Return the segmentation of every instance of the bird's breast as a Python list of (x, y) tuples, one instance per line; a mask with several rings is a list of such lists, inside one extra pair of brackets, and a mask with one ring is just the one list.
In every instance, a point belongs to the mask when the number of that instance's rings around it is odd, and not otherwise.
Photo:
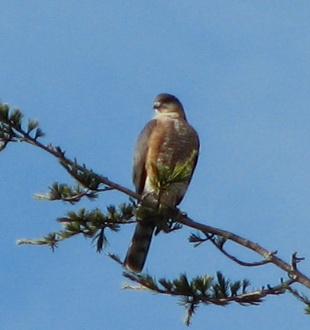
[(148, 158), (152, 163), (156, 162), (159, 166), (161, 165), (172, 167), (178, 162), (182, 162), (192, 155), (193, 149), (198, 148), (196, 133), (192, 127), (184, 120), (179, 118), (167, 118), (157, 121), (156, 127), (150, 136), (148, 153), (149, 153)]

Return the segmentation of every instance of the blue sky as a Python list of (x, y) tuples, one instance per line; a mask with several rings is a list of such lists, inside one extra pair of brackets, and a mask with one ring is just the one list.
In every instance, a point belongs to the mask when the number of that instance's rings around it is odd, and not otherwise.
[[(39, 119), (46, 136), (43, 141), (63, 146), (67, 154), (120, 184), (131, 187), (131, 162), (134, 143), (139, 132), (152, 115), (152, 100), (160, 91), (175, 94), (183, 103), (189, 120), (199, 133), (201, 141), (201, 154), (195, 175), (181, 208), (197, 221), (232, 231), (259, 243), (270, 250), (277, 250), (280, 257), (288, 261), (292, 252), (297, 251), (306, 258), (299, 268), (309, 275), (310, 159), (310, 3), (303, 1), (130, 1), (3, 1), (0, 5), (0, 100), (22, 110), (27, 118)], [(85, 201), (74, 207), (61, 203), (40, 202), (33, 199), (33, 193), (45, 192), (52, 182), (73, 182), (52, 157), (27, 145), (15, 144), (0, 154), (1, 183), (0, 192), (2, 229), (0, 235), (0, 323), (2, 329), (164, 329), (183, 329), (183, 311), (173, 298), (122, 290), (121, 285), (126, 282), (118, 265), (102, 254), (96, 254), (90, 242), (80, 237), (61, 244), (55, 254), (45, 247), (16, 246), (16, 239), (37, 237), (60, 228), (54, 220), (71, 209), (101, 207), (128, 201), (127, 197), (115, 192), (103, 195), (93, 204)], [(277, 283), (285, 274), (273, 266), (253, 269), (241, 268), (227, 260), (210, 245), (206, 244), (194, 249), (186, 240), (191, 231), (186, 228), (170, 235), (160, 235), (154, 239), (145, 269), (155, 276), (173, 278), (185, 271), (188, 275), (213, 274), (219, 270), (232, 279), (249, 278), (255, 287)], [(303, 315), (302, 305), (290, 296), (268, 298), (260, 307), (242, 307), (235, 304), (225, 308), (211, 306), (199, 308), (190, 329), (247, 329), (251, 323), (251, 329), (297, 329), (309, 329), (310, 319)], [(118, 234), (109, 233), (110, 244), (106, 251), (124, 256), (133, 228), (127, 227)], [(232, 252), (250, 261), (258, 258), (230, 245)]]

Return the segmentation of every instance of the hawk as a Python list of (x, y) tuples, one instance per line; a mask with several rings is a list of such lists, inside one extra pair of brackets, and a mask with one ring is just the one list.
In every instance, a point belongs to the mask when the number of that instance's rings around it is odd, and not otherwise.
[[(168, 94), (159, 94), (155, 99), (153, 105), (155, 112), (155, 116), (144, 128), (140, 134), (137, 141), (134, 155), (133, 176), (133, 181), (137, 193), (141, 195), (143, 199), (149, 200), (155, 202), (159, 213), (177, 206), (182, 200), (185, 194), (197, 163), (199, 147), (199, 140), (198, 135), (194, 128), (188, 124), (182, 104), (175, 96)], [(128, 269), (135, 272), (141, 272), (144, 265), (156, 225), (152, 219), (143, 218), (138, 221), (129, 247), (124, 262), (124, 266)]]

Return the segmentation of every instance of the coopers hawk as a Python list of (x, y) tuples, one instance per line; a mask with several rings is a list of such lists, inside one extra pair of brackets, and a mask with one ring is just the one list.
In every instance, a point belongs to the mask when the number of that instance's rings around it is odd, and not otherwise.
[[(179, 100), (175, 96), (168, 94), (159, 94), (155, 99), (153, 105), (156, 115), (144, 128), (140, 134), (137, 141), (134, 155), (133, 176), (133, 181), (137, 193), (141, 195), (145, 198), (156, 202), (160, 213), (169, 208), (173, 208), (181, 202), (188, 187), (198, 159), (199, 143), (199, 139), (197, 133), (193, 127), (188, 124), (183, 107)], [(126, 256), (124, 262), (125, 267), (134, 272), (141, 272), (145, 262), (155, 227), (154, 221), (142, 218), (137, 224)]]

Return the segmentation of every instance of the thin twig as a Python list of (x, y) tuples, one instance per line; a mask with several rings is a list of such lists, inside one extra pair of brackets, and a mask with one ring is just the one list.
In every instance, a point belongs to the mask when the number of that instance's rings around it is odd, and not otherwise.
[[(255, 262), (246, 262), (234, 256), (228, 252), (224, 249), (224, 242), (222, 246), (221, 245), (220, 247), (214, 239), (215, 238), (211, 238), (210, 240), (215, 247), (217, 247), (220, 252), (222, 252), (225, 256), (238, 264), (242, 266), (251, 267), (255, 267), (265, 265), (272, 262), (271, 261), (270, 258)], [(270, 252), (274, 254), (277, 252)]]
[(289, 274), (290, 277), (310, 289), (310, 278), (283, 260), (275, 255), (273, 252), (269, 251), (258, 244), (251, 241), (247, 239), (233, 233), (214, 227), (213, 227), (196, 222), (185, 215), (185, 213), (180, 212), (174, 219), (176, 221), (184, 225), (201, 231), (204, 233), (209, 233), (221, 236), (228, 240), (234, 241), (234, 242), (247, 248), (263, 256), (265, 260), (268, 260)]
[[(298, 270), (294, 262), (301, 261), (296, 259), (293, 260), (292, 264), (289, 264), (275, 255), (273, 252), (269, 251), (258, 244), (231, 232), (199, 223), (194, 221), (181, 212), (176, 209), (170, 211), (177, 214), (171, 218), (175, 221), (191, 228), (197, 229), (206, 234), (210, 233), (224, 237), (226, 240), (230, 240), (255, 252), (262, 256), (269, 262), (274, 264), (288, 273), (293, 280), (302, 284), (310, 289), (310, 278)], [(108, 178), (95, 173), (84, 166), (79, 165), (76, 161), (73, 161), (66, 157), (59, 147), (55, 147), (50, 144), (46, 146), (31, 136), (19, 126), (13, 126), (14, 130), (19, 131), (20, 136), (16, 135), (15, 137), (20, 141), (24, 141), (37, 147), (53, 155), (59, 160), (61, 164), (65, 164), (73, 167), (83, 172), (91, 175), (99, 182), (111, 188), (121, 192), (142, 203), (146, 206), (150, 207), (154, 206), (150, 201), (142, 200), (141, 196), (133, 191), (110, 180)], [(4, 122), (10, 126), (12, 126), (12, 121), (3, 119)]]

